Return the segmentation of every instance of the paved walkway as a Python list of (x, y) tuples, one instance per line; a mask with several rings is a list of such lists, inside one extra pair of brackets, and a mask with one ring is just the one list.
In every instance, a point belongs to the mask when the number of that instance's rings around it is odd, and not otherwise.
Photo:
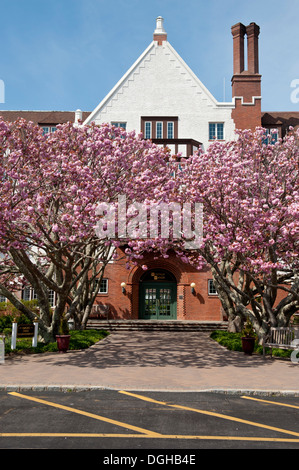
[(113, 333), (87, 350), (68, 352), (64, 354), (54, 353), (20, 356), (6, 359), (4, 364), (0, 364), (0, 390), (15, 389), (90, 389), (94, 388), (122, 390), (147, 391), (221, 391), (229, 393), (265, 393), (294, 394), (299, 396), (299, 364), (286, 360), (272, 359), (268, 355), (265, 360), (262, 356), (247, 356), (242, 353), (228, 351), (209, 338), (208, 333), (158, 332), (145, 332), (131, 331)]

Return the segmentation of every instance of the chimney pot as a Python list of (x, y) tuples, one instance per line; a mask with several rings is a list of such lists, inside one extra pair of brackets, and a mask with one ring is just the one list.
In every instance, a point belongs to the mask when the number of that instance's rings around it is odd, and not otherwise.
[(246, 31), (246, 27), (241, 23), (232, 26), (231, 30), (233, 37), (233, 66), (234, 74), (241, 74), (244, 70), (244, 38)]
[(78, 108), (75, 112), (75, 124), (78, 124), (79, 119), (81, 122), (82, 118), (82, 111), (79, 109)]
[(154, 41), (158, 41), (158, 45), (162, 45), (163, 41), (166, 41), (167, 39), (167, 34), (163, 26), (164, 19), (160, 16), (156, 18), (156, 29), (155, 29), (153, 37)]

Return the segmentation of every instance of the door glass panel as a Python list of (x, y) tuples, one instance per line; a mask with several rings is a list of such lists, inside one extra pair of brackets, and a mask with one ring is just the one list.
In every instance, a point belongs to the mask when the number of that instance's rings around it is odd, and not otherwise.
[(148, 315), (153, 316), (151, 315), (156, 315), (156, 308), (157, 300), (156, 289), (154, 288), (146, 288), (145, 291), (145, 314)]
[(159, 295), (160, 299), (159, 306), (159, 314), (162, 316), (166, 316), (170, 317), (171, 313), (171, 289), (169, 288), (161, 288), (160, 291)]

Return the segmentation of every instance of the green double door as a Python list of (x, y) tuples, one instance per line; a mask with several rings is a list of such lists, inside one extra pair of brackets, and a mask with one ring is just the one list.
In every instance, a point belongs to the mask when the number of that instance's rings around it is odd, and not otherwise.
[(143, 282), (140, 286), (140, 319), (175, 320), (177, 317), (176, 292), (176, 283)]

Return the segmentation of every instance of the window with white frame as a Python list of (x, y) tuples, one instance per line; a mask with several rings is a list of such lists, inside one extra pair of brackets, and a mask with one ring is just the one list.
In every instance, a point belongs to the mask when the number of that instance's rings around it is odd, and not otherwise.
[(145, 139), (151, 139), (152, 137), (152, 123), (150, 122), (145, 122)]
[(209, 140), (224, 140), (224, 123), (217, 123), (213, 122), (215, 123), (209, 123)]
[(33, 299), (34, 293), (34, 289), (30, 288), (32, 287), (25, 286), (27, 287), (23, 287), (22, 292), (22, 300), (27, 301), (29, 301)]
[(6, 297), (0, 294), (0, 302), (6, 302), (7, 298), (6, 300)]
[(265, 130), (265, 136), (263, 139), (263, 143), (267, 145), (267, 144), (271, 144), (274, 145), (278, 140), (278, 129), (270, 128), (266, 129)]
[(156, 125), (156, 138), (158, 139), (162, 139), (163, 137), (163, 122), (157, 122)]
[(50, 133), (54, 133), (57, 129), (57, 127), (55, 126), (44, 126), (42, 127), (43, 131), (43, 135), (50, 134)]
[(209, 279), (208, 282), (208, 295), (218, 295), (217, 291), (215, 287), (213, 279)]
[(49, 303), (51, 307), (54, 307), (55, 305), (55, 292), (52, 290), (50, 290), (49, 293)]
[(167, 125), (167, 138), (169, 139), (173, 139), (174, 137), (174, 123), (172, 122), (168, 122)]
[[(34, 288), (27, 286), (22, 288), (22, 300), (27, 301), (29, 301), (37, 299), (37, 296), (35, 292)], [(55, 306), (56, 302), (56, 296), (54, 291), (53, 290), (49, 290), (49, 298), (48, 296), (50, 306), (53, 307)]]
[(115, 127), (119, 127), (124, 129), (125, 131), (126, 129), (126, 122), (112, 122), (111, 125), (113, 125)]
[(98, 278), (96, 281), (98, 286), (99, 283), (99, 287), (98, 294), (107, 294), (108, 292), (108, 279), (105, 279), (105, 278), (100, 281)]

